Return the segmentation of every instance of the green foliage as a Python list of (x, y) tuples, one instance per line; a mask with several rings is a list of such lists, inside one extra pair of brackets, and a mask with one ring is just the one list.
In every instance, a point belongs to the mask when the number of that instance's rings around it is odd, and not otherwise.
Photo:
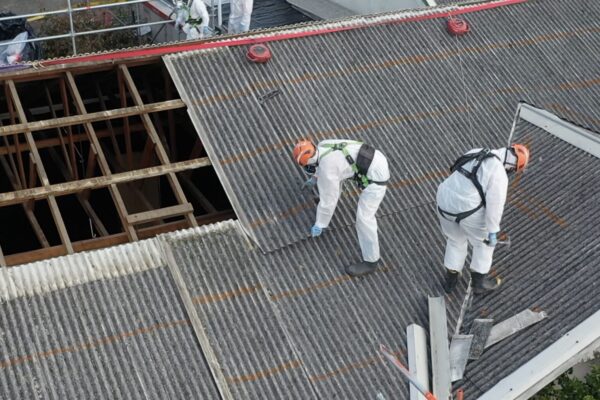
[[(76, 38), (77, 53), (81, 54), (132, 47), (148, 43), (148, 38), (139, 38), (136, 29), (127, 29), (109, 32), (78, 36)], [(120, 7), (118, 11), (100, 10), (73, 13), (73, 24), (75, 32), (81, 32), (127, 25), (136, 24), (134, 10), (130, 7)], [(68, 15), (53, 15), (44, 18), (39, 30), (38, 37), (66, 34), (70, 32), (70, 21)], [(44, 58), (51, 58), (69, 56), (73, 54), (71, 38), (49, 40), (42, 42)]]
[(600, 400), (600, 365), (596, 365), (592, 369), (586, 376), (584, 382), (578, 379), (570, 376), (571, 370), (559, 377), (553, 382), (540, 391), (540, 392), (532, 398), (535, 400)]

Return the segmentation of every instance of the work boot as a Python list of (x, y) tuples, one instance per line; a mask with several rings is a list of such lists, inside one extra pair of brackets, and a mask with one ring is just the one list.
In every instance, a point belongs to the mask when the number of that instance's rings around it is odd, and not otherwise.
[(446, 269), (446, 280), (443, 286), (444, 290), (447, 294), (451, 293), (453, 289), (454, 289), (458, 282), (458, 280), (461, 275), (458, 271), (451, 270), (447, 268)]
[(501, 278), (497, 277), (489, 277), (488, 274), (482, 274), (474, 272), (471, 272), (472, 283), (473, 287), (474, 293), (481, 294), (489, 292), (497, 289), (501, 284)]
[(346, 267), (345, 270), (347, 274), (353, 277), (366, 275), (375, 271), (380, 261), (380, 260), (374, 262), (362, 261), (358, 263), (353, 264)]

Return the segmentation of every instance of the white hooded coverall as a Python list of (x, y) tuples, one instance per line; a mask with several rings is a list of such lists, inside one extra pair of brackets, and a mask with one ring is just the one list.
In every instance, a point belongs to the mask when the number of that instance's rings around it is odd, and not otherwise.
[(230, 5), (230, 12), (228, 24), (228, 33), (243, 33), (248, 31), (250, 27), (251, 17), (252, 12), (253, 8), (253, 0), (231, 0)]
[[(208, 27), (210, 18), (205, 4), (203, 0), (193, 0), (188, 10), (181, 0), (177, 2), (177, 10), (178, 12), (176, 20), (176, 26), (182, 26), (182, 30), (186, 33), (186, 40), (190, 40), (199, 39), (204, 37)], [(202, 20), (199, 24), (192, 21)]]
[[(361, 144), (350, 140), (324, 140), (317, 145), (318, 167), (316, 171), (318, 191), (320, 199), (317, 209), (315, 225), (320, 228), (325, 228), (329, 225), (340, 196), (342, 181), (354, 177), (354, 172), (341, 150), (329, 151), (332, 149), (322, 146), (329, 144), (348, 143), (346, 149), (355, 162), (356, 161)], [(360, 194), (356, 216), (356, 229), (361, 250), (364, 261), (375, 262), (380, 259), (376, 213), (386, 193), (386, 186), (374, 183), (370, 183)], [(387, 159), (380, 151), (375, 150), (373, 159), (366, 175), (370, 180), (378, 182), (387, 182), (390, 177)]]
[[(446, 268), (459, 272), (463, 269), (468, 249), (468, 242), (473, 248), (470, 269), (475, 272), (482, 274), (487, 274), (491, 267), (494, 248), (484, 243), (490, 233), (496, 233), (500, 231), (500, 224), (506, 199), (508, 186), (508, 178), (505, 167), (504, 162), (515, 164), (515, 156), (505, 148), (490, 151), (499, 158), (493, 157), (484, 159), (477, 173), (477, 178), (485, 194), (486, 206), (481, 208), (473, 214), (456, 224), (453, 217), (438, 213), (442, 231), (447, 238), (444, 262)], [(481, 197), (472, 181), (457, 170), (441, 183), (437, 192), (437, 206), (444, 211), (455, 214), (472, 210), (481, 204)], [(478, 161), (472, 160), (463, 165), (464, 170), (471, 171)], [(477, 152), (483, 149), (470, 150), (467, 154)]]

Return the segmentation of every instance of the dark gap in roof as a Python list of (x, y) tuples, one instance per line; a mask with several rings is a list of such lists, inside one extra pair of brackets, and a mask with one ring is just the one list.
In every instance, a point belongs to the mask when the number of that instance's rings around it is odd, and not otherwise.
[[(122, 174), (148, 168), (162, 168), (163, 164), (195, 160), (207, 155), (185, 106), (168, 111), (149, 113), (150, 121), (168, 158), (161, 162), (156, 145), (152, 141), (145, 121), (140, 115), (97, 120), (90, 123), (100, 146), (98, 154), (94, 155), (87, 125), (83, 123), (41, 130), (34, 130), (32, 134), (50, 185), (67, 184), (90, 178), (106, 179), (107, 175), (101, 165), (102, 154), (112, 174)], [(135, 106), (133, 91), (119, 81), (120, 67), (116, 66), (109, 70), (81, 69), (74, 73), (75, 89), (71, 88), (65, 74), (64, 87), (55, 74), (50, 77), (38, 76), (33, 81), (16, 81), (17, 92), (29, 123), (40, 121), (54, 121), (58, 118), (79, 116), (76, 98), (71, 92), (78, 92), (88, 114), (102, 112)], [(176, 172), (177, 183), (173, 187), (173, 182), (165, 175), (116, 184), (120, 196), (127, 214), (144, 213), (188, 203), (192, 205), (194, 216), (207, 216), (206, 223), (228, 218), (233, 214), (229, 200), (212, 166)], [(74, 243), (104, 237), (103, 243), (111, 243), (113, 239), (105, 236), (121, 234), (114, 242), (122, 243), (126, 231), (117, 207), (115, 194), (107, 187), (99, 187), (88, 181), (88, 190), (61, 192), (56, 198), (70, 241)], [(62, 245), (55, 219), (50, 211), (47, 198), (42, 193), (42, 200), (38, 195), (33, 213), (27, 216), (22, 204), (0, 207), (0, 218), (13, 228), (12, 235), (0, 235), (0, 247), (5, 255), (17, 259), (25, 252), (44, 249), (44, 243), (39, 237), (45, 236), (50, 247)], [(25, 188), (41, 190), (42, 182), (30, 160), (31, 153), (24, 133), (0, 137), (0, 154), (3, 158), (0, 174), (0, 192), (12, 192)], [(171, 101), (180, 101), (180, 97), (171, 78), (162, 61), (153, 61), (146, 64), (127, 67), (144, 106)], [(162, 224), (177, 222), (173, 229), (189, 227), (189, 220), (177, 213), (181, 208), (175, 214), (134, 225), (136, 231), (162, 232)], [(5, 91), (0, 91), (0, 119), (3, 126), (20, 123), (17, 117), (12, 122)], [(176, 186), (180, 187), (185, 198), (180, 201), (176, 198)], [(20, 152), (14, 149), (14, 138), (18, 138)], [(48, 254), (57, 255), (60, 249), (49, 249)], [(36, 235), (35, 224), (41, 226)], [(138, 237), (147, 237), (153, 234), (143, 234)], [(146, 218), (148, 213), (135, 218)], [(14, 235), (23, 240), (13, 240)]]

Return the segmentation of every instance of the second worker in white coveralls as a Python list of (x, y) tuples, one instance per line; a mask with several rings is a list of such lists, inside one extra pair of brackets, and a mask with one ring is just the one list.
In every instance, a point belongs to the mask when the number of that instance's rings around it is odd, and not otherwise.
[(469, 242), (473, 248), (470, 267), (474, 293), (484, 293), (497, 288), (500, 284), (500, 278), (490, 278), (488, 274), (491, 268), (494, 249), (497, 242), (508, 189), (508, 172), (521, 171), (527, 166), (529, 159), (529, 150), (522, 144), (514, 144), (510, 147), (492, 150), (486, 149), (475, 149), (468, 152), (457, 160), (451, 168), (452, 174), (439, 185), (437, 193), (437, 208), (442, 231), (447, 239), (444, 261), (446, 269), (446, 280), (444, 288), (448, 294), (455, 287), (466, 260)]
[(297, 143), (293, 151), (293, 156), (296, 163), (304, 168), (311, 177), (304, 185), (317, 185), (319, 196), (319, 203), (317, 207), (316, 220), (311, 230), (311, 235), (315, 237), (320, 235), (324, 229), (328, 227), (337, 205), (340, 195), (343, 181), (353, 178), (361, 189), (356, 215), (356, 228), (363, 261), (346, 267), (346, 272), (353, 276), (363, 275), (374, 271), (380, 260), (377, 220), (375, 215), (386, 192), (386, 184), (390, 177), (387, 159), (381, 152), (364, 143), (350, 140), (324, 140), (316, 146), (308, 140), (304, 140)]

